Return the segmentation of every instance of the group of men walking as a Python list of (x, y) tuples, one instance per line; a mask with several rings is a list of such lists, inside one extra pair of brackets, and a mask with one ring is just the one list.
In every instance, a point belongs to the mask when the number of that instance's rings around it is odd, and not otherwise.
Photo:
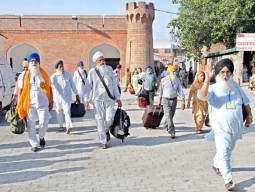
[[(72, 91), (75, 95), (77, 100), (85, 104), (85, 109), (90, 111), (90, 105), (89, 100), (93, 103), (100, 144), (100, 148), (107, 149), (107, 143), (110, 139), (109, 129), (113, 121), (115, 112), (114, 105), (116, 102), (120, 108), (122, 105), (120, 98), (119, 75), (121, 67), (120, 65), (117, 72), (105, 64), (103, 53), (99, 51), (94, 54), (92, 59), (96, 66), (87, 73), (84, 69), (82, 60), (76, 64), (78, 68), (74, 73), (73, 79), (70, 72), (64, 70), (64, 61), (58, 60), (55, 64), (56, 72), (50, 77), (46, 71), (40, 65), (40, 56), (36, 53), (32, 53), (27, 56), (27, 62), (22, 66), (30, 70), (24, 70), (18, 79), (16, 92), (17, 110), (20, 118), (26, 118), (28, 131), (29, 141), (32, 147), (32, 151), (36, 152), (39, 146), (44, 147), (46, 144), (45, 135), (51, 116), (49, 112), (53, 107), (54, 102), (60, 131), (64, 130), (63, 125), (63, 117), (65, 117), (66, 129), (68, 135), (72, 130), (72, 124), (70, 114), (70, 108), (72, 100)], [(238, 84), (232, 80), (234, 68), (233, 62), (228, 59), (223, 59), (217, 63), (213, 71), (209, 66), (203, 71), (197, 73), (195, 81), (192, 85), (188, 100), (188, 107), (193, 96), (193, 108), (194, 118), (197, 128), (197, 133), (202, 133), (202, 127), (206, 119), (207, 112), (207, 106), (209, 106), (209, 113), (212, 130), (206, 137), (209, 140), (214, 140), (216, 147), (216, 154), (214, 159), (213, 168), (217, 175), (222, 175), (227, 190), (234, 190), (235, 186), (232, 180), (232, 173), (230, 163), (231, 153), (235, 146), (237, 140), (242, 138), (243, 121), (242, 110), (242, 104), (244, 105), (248, 115), (243, 119), (247, 127), (253, 122), (253, 118), (249, 104), (249, 100)], [(152, 105), (154, 102), (154, 94), (155, 84), (160, 85), (159, 100), (158, 105), (163, 105), (165, 116), (165, 120), (163, 128), (171, 135), (171, 138), (175, 138), (175, 128), (173, 119), (176, 109), (178, 94), (182, 100), (182, 110), (185, 110), (185, 96), (183, 92), (180, 80), (176, 75), (176, 68), (170, 65), (167, 70), (168, 75), (161, 79), (160, 84), (152, 71), (152, 67), (148, 65), (145, 69), (146, 73), (142, 77), (142, 83), (141, 88), (145, 93), (148, 104)], [(35, 125), (39, 120), (39, 141), (36, 135)], [(209, 86), (210, 81), (216, 73), (216, 83)], [(118, 77), (116, 82), (116, 73)]]
[[(98, 130), (99, 138), (101, 142), (101, 148), (105, 149), (107, 147), (106, 143), (110, 140), (109, 127), (111, 126), (114, 116), (114, 105), (116, 101), (121, 108), (120, 94), (113, 72), (112, 68), (105, 65), (103, 54), (100, 52), (96, 52), (93, 57), (93, 61), (98, 65), (95, 68), (91, 69), (88, 74), (83, 67), (83, 62), (81, 61), (76, 64), (78, 68), (74, 73), (73, 79), (69, 71), (64, 70), (64, 63), (62, 60), (58, 60), (55, 65), (56, 72), (50, 77), (46, 71), (40, 66), (40, 56), (36, 53), (32, 53), (27, 56), (27, 63), (23, 64), (24, 70), (18, 78), (15, 97), (13, 99), (17, 105), (16, 109), (20, 118), (27, 120), (27, 126), (29, 141), (32, 147), (31, 150), (35, 152), (37, 151), (39, 146), (43, 147), (46, 145), (45, 136), (51, 114), (48, 112), (52, 110), (54, 101), (56, 109), (56, 114), (59, 125), (59, 130), (64, 131), (63, 122), (63, 118), (64, 116), (66, 127), (66, 133), (69, 134), (72, 130), (72, 126), (70, 109), (72, 100), (72, 91), (75, 95), (77, 100), (85, 104), (86, 110), (90, 110), (89, 101), (91, 97), (94, 106), (95, 114)], [(39, 121), (39, 141), (36, 135), (36, 130), (35, 126), (37, 121)]]

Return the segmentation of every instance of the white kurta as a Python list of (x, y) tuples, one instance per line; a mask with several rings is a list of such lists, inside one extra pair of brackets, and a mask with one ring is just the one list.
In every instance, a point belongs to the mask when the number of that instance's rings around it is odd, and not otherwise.
[(74, 83), (71, 76), (70, 72), (66, 71), (65, 71), (63, 76), (59, 75), (56, 71), (51, 77), (51, 81), (53, 90), (53, 95), (54, 101), (56, 108), (57, 117), (58, 121), (60, 127), (63, 127), (63, 112), (65, 116), (66, 126), (68, 128), (72, 128), (71, 118), (70, 114), (70, 110), (72, 99), (72, 90), (76, 96), (77, 94), (78, 96), (78, 92)]
[[(113, 121), (115, 113), (114, 104), (115, 102), (108, 95), (105, 88), (104, 87), (95, 70), (95, 68), (93, 68), (89, 71), (88, 76), (85, 88), (85, 101), (89, 101), (90, 94), (92, 91), (92, 100), (94, 105), (95, 117), (97, 124), (99, 139), (101, 143), (106, 144), (106, 132), (108, 132), (111, 125)], [(112, 95), (115, 99), (115, 100), (119, 100), (120, 98), (120, 94), (117, 85), (116, 80), (114, 76), (112, 68), (110, 66), (106, 66), (108, 71), (109, 71), (109, 76), (102, 75), (107, 86)]]
[[(73, 80), (73, 81), (76, 86), (80, 99), (81, 103), (84, 103), (85, 89), (85, 85), (87, 77), (86, 73), (80, 73), (80, 75), (77, 69), (74, 73)], [(82, 82), (84, 81), (84, 83)]]
[[(36, 136), (36, 128), (35, 130), (36, 121), (39, 121), (39, 137), (40, 139), (45, 137), (45, 134), (48, 127), (48, 123), (51, 116), (49, 112), (49, 102), (48, 98), (46, 94), (40, 87), (40, 82), (44, 81), (45, 80), (41, 77), (36, 76), (38, 77), (33, 76), (30, 72), (30, 105), (28, 117), (27, 122), (29, 141), (32, 147), (37, 147), (39, 146), (39, 142)], [(18, 85), (21, 90), (23, 87), (23, 77), (21, 82), (19, 80)]]

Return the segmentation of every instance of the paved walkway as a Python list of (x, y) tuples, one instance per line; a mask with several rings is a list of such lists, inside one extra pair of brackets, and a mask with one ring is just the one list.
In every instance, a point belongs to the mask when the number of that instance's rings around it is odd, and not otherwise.
[[(172, 139), (162, 132), (162, 127), (146, 130), (142, 125), (141, 118), (144, 110), (137, 107), (135, 96), (123, 92), (122, 99), (125, 109), (131, 118), (132, 124), (130, 131), (131, 136), (126, 139), (124, 143), (119, 140), (112, 138), (109, 144), (110, 147), (106, 150), (99, 149), (98, 137), (92, 111), (88, 112), (84, 118), (73, 119), (73, 132), (69, 135), (57, 132), (58, 126), (56, 122), (55, 111), (52, 111), (53, 118), (50, 122), (50, 126), (46, 136), (46, 148), (36, 153), (30, 152), (27, 133), (20, 135), (15, 135), (10, 132), (7, 122), (0, 123), (0, 191), (7, 192), (39, 191), (43, 192), (58, 191), (82, 192), (87, 191), (118, 192), (122, 191), (133, 192), (181, 192), (185, 191), (192, 192), (198, 191), (205, 192), (217, 192), (226, 191), (224, 186), (223, 179), (215, 174), (211, 167), (215, 151), (214, 143), (204, 140), (204, 135), (195, 134), (196, 129), (190, 109), (181, 111), (179, 101), (174, 121), (177, 128), (176, 138)], [(255, 191), (255, 160), (254, 156), (255, 136), (254, 124), (246, 130), (242, 140), (238, 142), (232, 156), (231, 162), (233, 169), (234, 181), (237, 185), (237, 191)], [(255, 116), (255, 91), (251, 91), (244, 87), (245, 91), (252, 101), (252, 111)], [(209, 132), (209, 128), (204, 129)]]

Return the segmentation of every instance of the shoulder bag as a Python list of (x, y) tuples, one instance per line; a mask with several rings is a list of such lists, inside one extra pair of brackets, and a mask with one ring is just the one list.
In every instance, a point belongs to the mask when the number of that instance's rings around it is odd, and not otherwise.
[(103, 78), (100, 73), (96, 68), (95, 70), (97, 74), (104, 86), (106, 90), (109, 97), (113, 100), (115, 100), (115, 99), (111, 94)]

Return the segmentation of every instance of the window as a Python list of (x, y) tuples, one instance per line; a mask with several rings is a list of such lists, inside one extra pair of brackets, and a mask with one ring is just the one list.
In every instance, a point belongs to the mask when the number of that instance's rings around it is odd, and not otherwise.
[(155, 53), (159, 53), (159, 50), (158, 49), (154, 49), (153, 52)]
[(175, 62), (178, 62), (180, 60), (176, 59), (175, 58)]
[(171, 53), (171, 49), (165, 49), (165, 53)]

